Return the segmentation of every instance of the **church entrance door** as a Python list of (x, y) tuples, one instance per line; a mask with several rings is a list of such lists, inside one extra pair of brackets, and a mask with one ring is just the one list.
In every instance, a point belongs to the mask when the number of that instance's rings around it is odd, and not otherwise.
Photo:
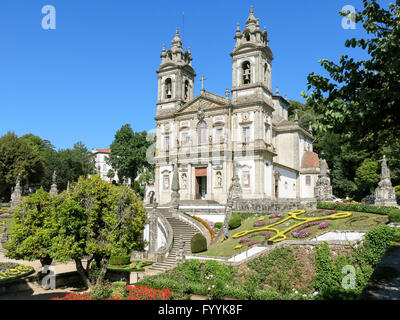
[(205, 197), (207, 193), (207, 168), (196, 168), (195, 173), (196, 177), (195, 181), (196, 187), (195, 185), (196, 199), (206, 200), (205, 199)]

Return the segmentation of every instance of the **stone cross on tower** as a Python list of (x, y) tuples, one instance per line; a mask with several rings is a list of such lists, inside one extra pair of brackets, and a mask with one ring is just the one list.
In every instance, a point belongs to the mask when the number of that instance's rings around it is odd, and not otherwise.
[(204, 93), (205, 92), (204, 85), (204, 81), (207, 80), (203, 75), (200, 79), (201, 82), (202, 80), (202, 86), (201, 93)]

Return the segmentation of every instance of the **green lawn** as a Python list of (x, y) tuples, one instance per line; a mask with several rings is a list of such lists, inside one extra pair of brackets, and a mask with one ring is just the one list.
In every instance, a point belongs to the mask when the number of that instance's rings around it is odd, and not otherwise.
[(14, 217), (10, 218), (0, 218), (0, 226), (4, 225), (2, 223), (2, 222), (6, 222), (5, 223), (7, 230), (8, 234), (10, 232), (12, 225), (13, 227), (14, 221)]
[[(325, 220), (329, 223), (329, 227), (325, 229), (318, 229), (318, 225), (305, 228), (311, 232), (311, 235), (304, 239), (309, 239), (314, 237), (329, 230), (364, 230), (366, 231), (380, 224), (385, 224), (389, 221), (386, 216), (367, 213), (353, 212), (351, 216), (347, 218), (334, 220)], [(200, 255), (228, 257), (247, 249), (247, 245), (245, 243), (242, 248), (238, 250), (234, 250), (235, 246), (239, 244), (239, 238), (235, 239), (232, 237), (236, 234), (240, 232), (253, 229), (254, 222), (261, 217), (265, 217), (265, 221), (267, 225), (274, 223), (280, 219), (269, 219), (268, 217), (269, 213), (258, 215), (242, 221), (242, 225), (238, 228), (234, 230), (229, 230), (229, 238), (226, 240), (221, 239), (220, 241), (205, 252)], [(299, 223), (300, 221), (292, 219), (284, 223), (276, 226), (278, 230), (282, 231), (295, 224)], [(257, 233), (246, 235), (252, 241), (267, 241), (266, 237)], [(291, 236), (290, 232), (286, 233), (287, 240), (299, 240)], [(275, 235), (275, 232), (270, 231), (271, 237)], [(289, 215), (285, 212), (283, 215), (284, 218)], [(307, 217), (305, 213), (299, 216), (302, 217)], [(316, 217), (322, 216), (322, 214), (317, 213)]]

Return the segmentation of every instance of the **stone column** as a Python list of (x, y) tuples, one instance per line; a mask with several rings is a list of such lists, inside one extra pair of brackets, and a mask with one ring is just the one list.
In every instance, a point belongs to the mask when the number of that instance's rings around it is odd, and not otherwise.
[(148, 256), (150, 260), (157, 261), (157, 256), (158, 236), (158, 225), (157, 227), (158, 222), (158, 218), (154, 213), (154, 211), (150, 211), (148, 216), (149, 230), (149, 247)]

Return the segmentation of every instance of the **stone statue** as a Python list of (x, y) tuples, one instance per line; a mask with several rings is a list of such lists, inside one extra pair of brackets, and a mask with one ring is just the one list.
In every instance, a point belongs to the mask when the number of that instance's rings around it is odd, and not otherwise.
[(57, 174), (56, 176), (56, 171), (54, 171), (53, 174), (52, 179), (52, 183), (51, 188), (49, 194), (50, 192), (50, 196), (54, 196), (58, 194), (58, 191), (56, 182)]
[(11, 198), (11, 210), (15, 210), (20, 202), (23, 202), (20, 199), (22, 195), (21, 180), (20, 174), (18, 174), (18, 176), (16, 180), (16, 185), (12, 193)]
[(233, 204), (234, 201), (242, 198), (242, 188), (240, 182), (240, 180), (238, 174), (238, 164), (234, 161), (233, 168), (233, 173), (232, 182), (228, 192), (228, 196), (227, 203), (230, 208), (232, 208)]
[(375, 205), (380, 206), (389, 206), (398, 207), (396, 200), (396, 197), (394, 189), (392, 185), (390, 175), (390, 171), (387, 164), (386, 156), (384, 155), (382, 160), (380, 160), (381, 164), (381, 179), (376, 190), (376, 196)]
[(328, 176), (327, 169), (326, 160), (320, 158), (319, 163), (320, 173), (314, 189), (314, 196), (317, 200), (318, 201), (331, 201), (333, 200), (333, 196), (332, 187), (330, 182), (330, 178)]
[(184, 172), (182, 175), (182, 188), (183, 190), (187, 189), (187, 176)]

